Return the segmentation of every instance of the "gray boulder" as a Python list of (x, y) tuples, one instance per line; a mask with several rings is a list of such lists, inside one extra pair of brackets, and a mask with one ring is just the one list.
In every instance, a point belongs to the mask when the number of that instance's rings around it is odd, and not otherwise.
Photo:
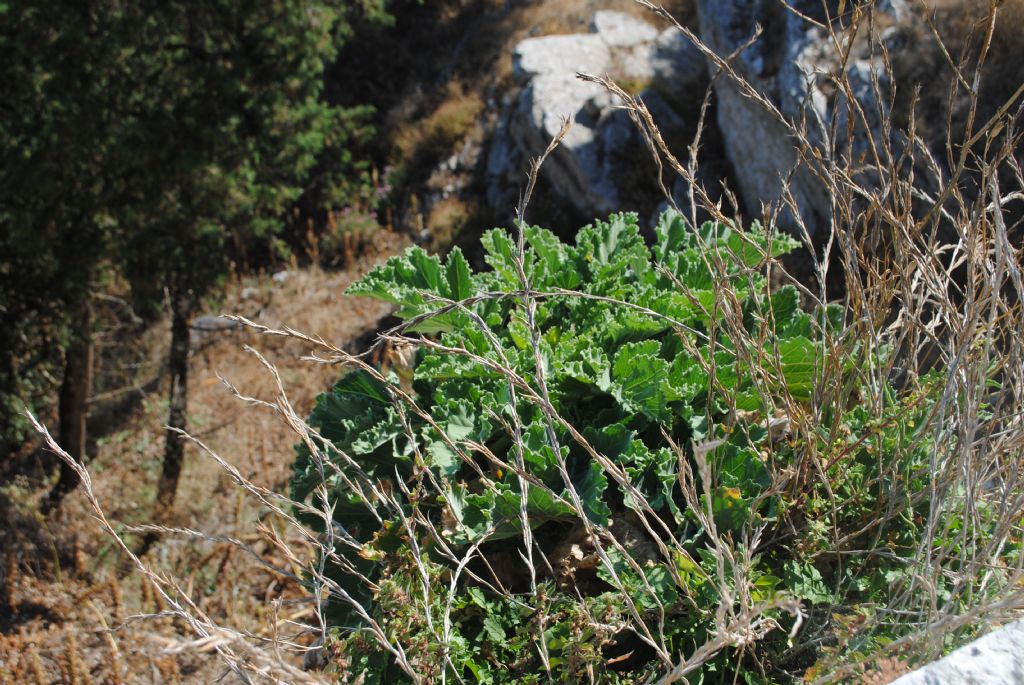
[(590, 34), (548, 36), (523, 40), (516, 48), (514, 68), (523, 90), (499, 120), (490, 148), (487, 169), (487, 196), (491, 205), (515, 204), (509, 190), (522, 188), (525, 161), (541, 154), (559, 130), (565, 117), (574, 123), (556, 153), (545, 163), (542, 173), (559, 197), (569, 201), (579, 213), (587, 217), (602, 216), (614, 210), (633, 209), (646, 212), (653, 208), (650, 198), (638, 198), (631, 188), (637, 184), (631, 173), (650, 160), (648, 150), (625, 111), (617, 108), (618, 100), (601, 86), (577, 79), (577, 72), (610, 77), (640, 91), (640, 95), (668, 139), (681, 136), (687, 127), (679, 101), (701, 103), (708, 76), (702, 60), (692, 47), (644, 22), (623, 13), (603, 11), (595, 13)]
[(192, 319), (190, 323), (190, 337), (192, 345), (199, 345), (217, 336), (234, 333), (242, 329), (242, 324), (234, 320), (222, 316), (212, 315), (204, 315)]
[(946, 657), (921, 668), (894, 681), (892, 685), (944, 685), (956, 683), (967, 685), (1001, 685), (1011, 683), (1024, 683), (1024, 621), (1018, 621), (992, 632), (952, 653)]
[(694, 114), (699, 109), (707, 83), (704, 55), (700, 51), (686, 36), (672, 26), (660, 33), (656, 41), (644, 48), (650, 53), (648, 60), (651, 70), (651, 83), (662, 92), (674, 103), (679, 102), (680, 106), (685, 108), (687, 114)]

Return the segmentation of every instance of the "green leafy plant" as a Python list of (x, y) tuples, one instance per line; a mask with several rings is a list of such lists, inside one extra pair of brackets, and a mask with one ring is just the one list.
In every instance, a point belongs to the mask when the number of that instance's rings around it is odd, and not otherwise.
[[(649, 248), (630, 213), (583, 228), (570, 246), (542, 228), (524, 227), (517, 237), (496, 229), (482, 238), (489, 270), (475, 274), (457, 248), (443, 260), (414, 247), (364, 276), (348, 292), (391, 302), (404, 324), (381, 338), (395, 361), (377, 366), (349, 357), (355, 368), (319, 399), (295, 465), (292, 493), (307, 524), (321, 533), (322, 561), (311, 581), (333, 629), (332, 648), (341, 671), (364, 673), (368, 682), (603, 682), (636, 683), (698, 671), (704, 682), (778, 682), (823, 672), (842, 659), (863, 659), (913, 632), (920, 621), (880, 619), (898, 605), (909, 616), (924, 610), (910, 592), (932, 557), (948, 558), (962, 544), (998, 546), (1007, 562), (1019, 553), (1019, 540), (1006, 539), (1005, 516), (957, 491), (945, 494), (941, 511), (929, 499), (936, 491), (936, 418), (948, 389), (937, 372), (877, 393), (861, 385), (860, 368), (886, 364), (887, 348), (864, 349), (835, 305), (804, 312), (796, 286), (768, 287), (772, 260), (797, 246), (791, 238), (711, 223), (694, 230), (675, 212), (662, 216)], [(992, 578), (951, 575), (936, 592), (959, 612), (1004, 586)], [(955, 542), (964, 525), (973, 525), (969, 544)]]
[[(375, 269), (349, 291), (394, 303), (408, 333), (421, 333), (411, 387), (366, 365), (348, 374), (320, 399), (309, 423), (319, 434), (298, 450), (292, 496), (311, 505), (307, 521), (326, 532), (317, 501), (333, 512), (329, 577), (346, 599), (331, 605), (342, 653), (350, 660), (379, 659), (370, 670), (382, 678), (401, 667), (364, 626), (372, 618), (386, 642), (424, 646), (405, 653), (412, 671), (495, 682), (527, 678), (557, 668), (561, 678), (585, 680), (591, 673), (639, 683), (682, 648), (699, 645), (714, 629), (722, 582), (738, 570), (720, 567), (716, 545), (728, 544), (756, 570), (754, 584), (739, 591), (750, 605), (766, 603), (766, 616), (778, 615), (777, 579), (752, 555), (745, 537), (778, 519), (773, 463), (762, 454), (773, 442), (766, 418), (772, 396), (807, 398), (814, 378), (820, 328), (835, 312), (816, 317), (799, 310), (797, 292), (789, 285), (770, 295), (763, 266), (796, 246), (793, 239), (709, 223), (694, 232), (677, 213), (662, 216), (652, 249), (645, 245), (633, 215), (623, 214), (581, 229), (575, 245), (565, 245), (545, 229), (525, 226), (521, 242), (499, 229), (483, 236), (489, 270), (475, 275), (458, 249), (443, 261), (415, 248)], [(747, 324), (741, 346), (722, 322), (724, 308), (738, 308)], [(742, 283), (733, 302), (717, 302), (714, 285), (722, 279)]]

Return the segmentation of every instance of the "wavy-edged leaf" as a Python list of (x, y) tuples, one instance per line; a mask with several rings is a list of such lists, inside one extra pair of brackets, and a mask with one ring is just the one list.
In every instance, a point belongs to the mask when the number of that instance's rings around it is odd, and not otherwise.
[[(680, 510), (675, 502), (673, 494), (678, 482), (678, 458), (675, 453), (665, 447), (652, 450), (639, 440), (633, 440), (626, 451), (619, 458), (624, 465), (632, 483), (643, 493), (649, 505), (656, 510), (667, 507), (680, 523), (682, 519)], [(624, 497), (624, 505), (635, 511), (642, 512), (642, 508), (627, 492)]]
[(581, 229), (577, 235), (575, 254), (579, 272), (588, 276), (581, 285), (589, 292), (613, 296), (620, 285), (629, 280), (636, 280), (639, 275), (650, 271), (650, 254), (639, 232), (637, 215), (632, 212), (611, 215), (607, 222), (598, 221)]
[(656, 239), (652, 251), (656, 259), (662, 263), (672, 255), (690, 247), (690, 237), (692, 230), (685, 218), (678, 212), (671, 208), (662, 213), (655, 227), (655, 233)]
[(531, 284), (534, 289), (547, 289), (553, 287), (568, 289), (576, 288), (582, 280), (573, 262), (571, 249), (563, 243), (550, 231), (537, 227), (527, 227), (526, 232), (526, 240), (537, 256)]
[(453, 477), (463, 465), (462, 459), (452, 446), (466, 440), (485, 442), (492, 432), (490, 421), (465, 400), (452, 399), (434, 406), (433, 418), (444, 432), (444, 438), (433, 428), (426, 431), (427, 453), (430, 458), (430, 465), (438, 470), (445, 477)]
[[(437, 298), (461, 300), (472, 296), (475, 292), (474, 282), (470, 274), (468, 264), (460, 251), (456, 249), (449, 255), (447, 265), (443, 267), (438, 257), (428, 254), (420, 247), (411, 247), (402, 255), (389, 258), (385, 263), (373, 269), (348, 288), (347, 294), (369, 297), (398, 305), (395, 315), (406, 320), (435, 311), (445, 306), (431, 299)], [(448, 311), (420, 322), (413, 330), (426, 333), (436, 333), (450, 331), (466, 324), (466, 315), (457, 311)]]
[(652, 340), (638, 343), (629, 343), (622, 346), (616, 354), (612, 372), (612, 393), (626, 411), (640, 413), (655, 421), (664, 422), (669, 419), (667, 408), (669, 397), (666, 391), (665, 383), (669, 377), (670, 366), (668, 362), (658, 356), (661, 349), (660, 342)]
[(390, 397), (384, 384), (365, 371), (361, 370), (355, 370), (342, 377), (333, 387), (333, 394), (340, 396), (354, 396), (363, 397), (382, 404), (390, 404)]
[(603, 525), (607, 524), (612, 512), (604, 498), (604, 494), (608, 487), (608, 477), (598, 462), (590, 461), (582, 473), (577, 475), (574, 481), (574, 486), (579, 496), (585, 513), (592, 522)]
[(448, 255), (445, 268), (445, 274), (448, 286), (448, 297), (453, 300), (460, 301), (473, 297), (476, 293), (470, 267), (460, 248), (454, 247)]
[(565, 378), (569, 378), (579, 383), (592, 386), (602, 392), (609, 392), (611, 388), (611, 363), (605, 354), (600, 349), (589, 347), (580, 352), (577, 358), (571, 361), (559, 361), (558, 368), (558, 374)]
[(487, 264), (492, 267), (497, 278), (495, 284), (499, 286), (499, 290), (509, 290), (521, 288), (518, 273), (515, 266), (516, 245), (507, 232), (501, 229), (493, 229), (484, 233), (480, 241), (484, 249), (484, 259)]
[(441, 261), (435, 256), (428, 255), (421, 247), (409, 247), (403, 255), (391, 257), (383, 264), (376, 267), (349, 287), (347, 293), (351, 295), (358, 295), (370, 297), (401, 306), (418, 305), (422, 304), (422, 298), (414, 299), (414, 295), (423, 291), (439, 295), (447, 295), (447, 287), (442, 291)]
[(810, 399), (811, 392), (815, 386), (816, 370), (818, 361), (822, 353), (820, 344), (815, 343), (804, 337), (800, 337), (779, 341), (776, 345), (781, 363), (782, 381), (786, 388), (797, 399), (806, 401)]

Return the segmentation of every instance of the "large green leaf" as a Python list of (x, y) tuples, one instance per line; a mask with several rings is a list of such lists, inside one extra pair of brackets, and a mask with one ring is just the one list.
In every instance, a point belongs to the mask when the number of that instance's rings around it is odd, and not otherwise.
[(528, 227), (526, 231), (526, 238), (537, 257), (535, 269), (532, 274), (531, 288), (543, 290), (554, 287), (565, 289), (574, 289), (581, 283), (581, 277), (572, 261), (571, 249), (560, 241), (551, 231), (537, 227)]
[(613, 296), (620, 290), (619, 286), (628, 279), (634, 279), (650, 270), (650, 255), (639, 232), (637, 216), (631, 212), (611, 216), (607, 222), (597, 222), (580, 230), (577, 236), (575, 251), (579, 272), (590, 277), (580, 285), (589, 292)]
[[(682, 520), (679, 508), (675, 502), (674, 495), (678, 482), (678, 472), (679, 464), (677, 455), (665, 446), (652, 451), (641, 440), (633, 440), (627, 449), (619, 458), (625, 466), (631, 482), (644, 494), (648, 504), (655, 510), (667, 508), (678, 521)], [(642, 507), (627, 492), (624, 496), (624, 505), (635, 511), (642, 512)]]
[(811, 392), (815, 386), (816, 371), (822, 355), (822, 346), (805, 337), (799, 337), (777, 342), (776, 347), (781, 364), (782, 380), (784, 385), (797, 400), (809, 400)]
[(589, 347), (577, 352), (576, 358), (569, 361), (559, 359), (557, 372), (561, 376), (592, 387), (602, 392), (609, 392), (612, 386), (611, 379), (611, 363), (601, 350), (593, 347)]
[[(348, 288), (347, 294), (369, 297), (398, 305), (397, 316), (404, 319), (409, 319), (441, 309), (446, 305), (434, 299), (461, 300), (475, 295), (475, 286), (466, 261), (460, 250), (454, 248), (444, 267), (439, 258), (428, 254), (420, 247), (411, 247), (403, 255), (393, 257), (374, 269)], [(466, 317), (457, 311), (450, 311), (428, 318), (414, 327), (415, 332), (436, 333), (455, 330), (459, 325), (466, 325)]]
[(608, 488), (608, 479), (602, 467), (596, 462), (591, 461), (576, 477), (573, 484), (580, 497), (584, 512), (591, 521), (598, 524), (606, 525), (611, 515), (611, 510), (605, 500), (605, 493)]
[(467, 299), (476, 294), (474, 285), (469, 265), (467, 261), (459, 248), (455, 246), (449, 254), (446, 263), (445, 272), (448, 288), (447, 296), (453, 300), (459, 301)]
[(483, 442), (490, 436), (492, 429), (489, 421), (486, 416), (480, 413), (465, 400), (454, 399), (434, 405), (433, 418), (443, 431), (446, 441), (433, 427), (426, 431), (427, 449), (431, 466), (437, 468), (444, 477), (453, 477), (462, 466), (462, 460), (452, 445), (458, 446), (461, 441), (468, 440)]
[(484, 259), (493, 270), (499, 282), (495, 283), (502, 290), (510, 290), (521, 288), (519, 277), (515, 264), (516, 245), (508, 233), (500, 229), (493, 229), (485, 233), (481, 238), (481, 243), (485, 251)]
[(347, 289), (348, 294), (366, 296), (403, 306), (422, 304), (422, 293), (442, 294), (441, 289), (442, 278), (440, 261), (437, 257), (429, 255), (420, 247), (411, 247), (403, 255), (390, 258), (382, 265), (376, 267)]
[(622, 346), (616, 354), (612, 372), (612, 393), (621, 404), (626, 411), (640, 413), (655, 421), (664, 422), (668, 420), (668, 386), (670, 365), (659, 356), (662, 344), (653, 340), (640, 343), (629, 343)]
[(664, 262), (673, 255), (678, 253), (690, 246), (689, 234), (693, 231), (683, 216), (678, 212), (672, 209), (668, 209), (660, 217), (655, 228), (656, 241), (652, 251), (657, 261)]

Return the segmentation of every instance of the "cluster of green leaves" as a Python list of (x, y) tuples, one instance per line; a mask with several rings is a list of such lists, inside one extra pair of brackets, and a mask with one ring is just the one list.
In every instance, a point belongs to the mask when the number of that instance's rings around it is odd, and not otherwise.
[(357, 21), (386, 19), (388, 0), (278, 0), (234, 3), (140, 2), (47, 3), (36, 0), (0, 2), (0, 79), (11, 103), (0, 115), (0, 144), (6, 153), (0, 176), (0, 403), (0, 440), (19, 444), (23, 401), (37, 411), (47, 405), (63, 349), (71, 339), (88, 339), (92, 332), (81, 310), (111, 271), (129, 278), (139, 311), (150, 312), (162, 305), (165, 291), (189, 298), (191, 304), (228, 273), (231, 262), (270, 252), (291, 208), (299, 203), (310, 214), (344, 204), (360, 191), (360, 166), (351, 149), (369, 135), (367, 107), (339, 109), (323, 98), (325, 68)]
[[(824, 472), (818, 477), (801, 480), (798, 540), (789, 551), (789, 568), (801, 575), (799, 595), (816, 605), (809, 617), (809, 631), (823, 630), (830, 636), (809, 673), (819, 675), (838, 663), (869, 659), (881, 649), (924, 628), (937, 611), (944, 616), (965, 614), (989, 601), (1000, 601), (1020, 560), (1023, 539), (1017, 534), (1004, 539), (1007, 522), (1019, 530), (1024, 520), (1008, 521), (1002, 503), (1008, 495), (996, 478), (976, 489), (949, 476), (946, 458), (959, 453), (958, 436), (947, 437), (949, 444), (936, 444), (943, 427), (940, 412), (947, 398), (947, 374), (935, 370), (899, 391), (887, 385), (874, 405), (856, 404), (816, 428), (813, 442)], [(986, 573), (978, 573), (976, 558), (988, 558), (978, 551), (999, 545), (996, 564), (986, 563)], [(955, 633), (944, 634), (947, 649), (958, 646)], [(984, 407), (979, 417), (986, 422), (994, 418)]]
[[(410, 606), (409, 595), (420, 591), (412, 559), (428, 560), (440, 586), (450, 583), (452, 560), (445, 552), (477, 545), (496, 576), (489, 585), (462, 578), (452, 601), (453, 632), (419, 668), (453, 670), (478, 682), (540, 679), (544, 660), (567, 682), (593, 672), (638, 683), (651, 673), (648, 661), (611, 658), (635, 649), (628, 626), (636, 627), (624, 591), (641, 613), (665, 611), (664, 639), (678, 652), (693, 648), (712, 630), (716, 603), (715, 560), (705, 531), (680, 492), (680, 446), (715, 439), (721, 443), (710, 452), (714, 482), (705, 484), (719, 532), (740, 537), (744, 528), (776, 517), (771, 468), (760, 452), (771, 442), (761, 412), (771, 397), (807, 398), (814, 379), (818, 322), (802, 310), (792, 286), (770, 294), (760, 266), (795, 247), (791, 239), (709, 223), (695, 230), (671, 211), (658, 222), (654, 247), (646, 247), (633, 214), (622, 214), (580, 230), (575, 245), (565, 245), (546, 229), (525, 226), (523, 272), (518, 271), (516, 239), (500, 229), (484, 234), (487, 271), (474, 274), (458, 249), (443, 261), (416, 248), (376, 268), (348, 291), (393, 303), (411, 331), (433, 335), (438, 343), (419, 350), (413, 384), (415, 407), (404, 406), (387, 382), (366, 371), (351, 372), (320, 398), (309, 422), (330, 445), (333, 466), (325, 468), (304, 445), (299, 447), (292, 495), (301, 502), (324, 484), (336, 523), (360, 550), (338, 543), (349, 569), (334, 568), (335, 580), (372, 615), (392, 622), (391, 638), (403, 644), (432, 643), (425, 614), (443, 609), (447, 598), (439, 594), (436, 607), (419, 606), (421, 620), (394, 620), (387, 607)], [(592, 572), (540, 572), (542, 607), (529, 585), (522, 547), (523, 510), (540, 548), (549, 554), (585, 522), (595, 530), (643, 540), (642, 523), (653, 524), (679, 553), (646, 555), (642, 569), (614, 547)], [(719, 324), (723, 316), (714, 291), (726, 278), (748, 325), (743, 339), (757, 338), (761, 356), (741, 352)], [(358, 629), (342, 636), (343, 653), (389, 665), (391, 657)], [(409, 494), (384, 505), (351, 484), (391, 481), (390, 493), (399, 493), (398, 479)], [(338, 627), (359, 625), (351, 606), (338, 602), (332, 619)], [(779, 581), (764, 568), (755, 587), (768, 599)], [(749, 413), (742, 430), (725, 428), (738, 408)], [(628, 485), (610, 475), (594, 452), (624, 474)], [(369, 669), (380, 678), (394, 677), (393, 666)], [(751, 368), (770, 353), (772, 370)], [(433, 522), (412, 533), (404, 521)], [(594, 625), (620, 625), (620, 630), (597, 630)]]
[[(514, 237), (498, 229), (482, 237), (488, 269), (476, 274), (457, 249), (442, 260), (415, 248), (375, 269), (349, 290), (394, 304), (409, 334), (423, 333), (410, 388), (397, 374), (363, 369), (349, 373), (320, 398), (309, 423), (320, 433), (318, 454), (299, 446), (292, 496), (332, 511), (336, 562), (327, 572), (352, 601), (333, 600), (330, 618), (343, 667), (367, 674), (368, 682), (403, 682), (400, 668), (367, 629), (363, 613), (379, 623), (387, 640), (400, 646), (417, 673), (431, 679), (444, 674), (471, 682), (645, 682), (664, 667), (640, 635), (656, 625), (656, 643), (675, 658), (689, 654), (717, 633), (721, 603), (800, 601), (805, 611), (803, 644), (777, 631), (740, 651), (724, 649), (699, 672), (703, 682), (777, 682), (864, 657), (920, 627), (928, 610), (912, 591), (932, 557), (954, 566), (968, 547), (994, 544), (1002, 518), (995, 504), (958, 492), (943, 494), (940, 535), (922, 541), (935, 505), (936, 412), (946, 393), (942, 374), (922, 377), (900, 387), (862, 388), (857, 358), (884, 364), (886, 350), (839, 342), (847, 332), (837, 306), (805, 312), (793, 286), (769, 289), (762, 266), (796, 246), (787, 238), (710, 223), (694, 230), (672, 211), (660, 218), (651, 248), (644, 243), (633, 215), (621, 214), (582, 229), (571, 246), (540, 227), (523, 227), (523, 252)], [(941, 606), (960, 612), (1001, 584), (981, 586), (973, 573), (951, 571), (934, 582)], [(1010, 540), (1002, 555), (1012, 565), (1021, 545)], [(787, 417), (807, 428), (778, 429)], [(309, 525), (324, 529), (323, 517), (308, 516)], [(884, 620), (898, 606), (905, 619)]]

